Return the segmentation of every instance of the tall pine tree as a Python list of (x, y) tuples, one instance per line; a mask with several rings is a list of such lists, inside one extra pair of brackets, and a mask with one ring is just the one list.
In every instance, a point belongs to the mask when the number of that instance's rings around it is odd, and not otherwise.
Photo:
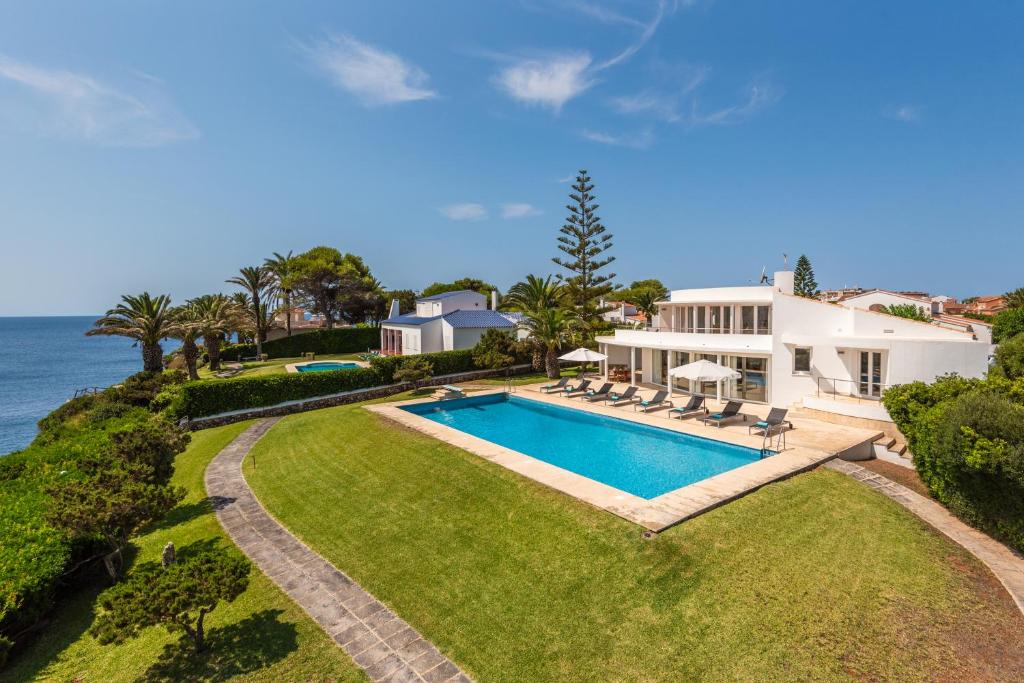
[(612, 246), (612, 236), (601, 223), (595, 212), (599, 208), (592, 193), (594, 186), (586, 170), (580, 170), (569, 196), (573, 203), (566, 206), (570, 213), (558, 236), (558, 249), (567, 256), (552, 258), (553, 262), (569, 271), (570, 275), (558, 277), (565, 283), (567, 297), (585, 322), (592, 322), (600, 314), (599, 300), (613, 291), (614, 273), (598, 273), (616, 258), (604, 253)]
[(794, 291), (796, 295), (808, 298), (816, 298), (819, 293), (818, 284), (815, 279), (813, 268), (810, 261), (806, 255), (801, 255), (797, 261), (794, 272)]

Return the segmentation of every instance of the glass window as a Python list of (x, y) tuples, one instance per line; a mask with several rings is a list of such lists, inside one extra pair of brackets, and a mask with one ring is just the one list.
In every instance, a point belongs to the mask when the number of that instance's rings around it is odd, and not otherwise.
[(757, 334), (770, 334), (770, 306), (757, 306)]
[(804, 347), (797, 347), (794, 351), (794, 356), (793, 373), (810, 373), (811, 369), (811, 349)]
[(706, 311), (706, 307), (702, 306), (696, 307), (696, 325), (697, 329), (695, 331), (699, 333), (703, 333), (707, 332)]
[(724, 306), (723, 309), (723, 332), (728, 333), (732, 332), (732, 306)]
[(710, 332), (717, 334), (721, 332), (721, 306), (710, 306)]
[(743, 334), (754, 334), (754, 306), (741, 306), (741, 319), (740, 332)]
[(728, 397), (751, 401), (767, 402), (767, 359), (750, 357), (735, 356), (729, 358), (728, 365), (740, 372), (740, 377), (729, 381), (725, 387)]

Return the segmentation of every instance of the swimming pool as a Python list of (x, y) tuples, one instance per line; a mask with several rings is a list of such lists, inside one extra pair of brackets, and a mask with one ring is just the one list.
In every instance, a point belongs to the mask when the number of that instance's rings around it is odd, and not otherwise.
[(352, 369), (360, 367), (357, 363), (345, 362), (323, 361), (324, 362), (315, 362), (298, 365), (294, 368), (299, 372), (318, 372), (338, 370)]
[(759, 460), (762, 456), (759, 450), (560, 406), (498, 393), (475, 397), (402, 406), (403, 410), (508, 448), (648, 500), (687, 485)]

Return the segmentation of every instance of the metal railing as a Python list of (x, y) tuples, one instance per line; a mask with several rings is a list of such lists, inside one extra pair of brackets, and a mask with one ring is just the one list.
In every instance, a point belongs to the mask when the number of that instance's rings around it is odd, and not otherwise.
[(702, 327), (666, 326), (662, 326), (640, 327), (635, 329), (642, 331), (667, 332), (691, 334), (725, 334), (748, 335), (770, 335), (771, 331), (770, 327), (753, 329), (728, 328), (723, 326), (713, 327)]
[(91, 395), (95, 395), (101, 393), (102, 388), (98, 387), (86, 387), (75, 390), (72, 400), (78, 398), (82, 396)]
[(857, 403), (870, 402), (879, 402), (884, 394), (892, 385), (870, 380), (865, 381), (858, 379), (835, 378), (819, 376), (816, 381), (817, 387), (816, 397), (823, 397), (835, 400), (851, 400)]

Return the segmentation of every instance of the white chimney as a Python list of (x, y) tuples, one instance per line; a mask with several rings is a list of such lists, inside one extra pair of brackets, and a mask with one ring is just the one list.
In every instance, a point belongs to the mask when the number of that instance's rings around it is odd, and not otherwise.
[(491, 290), (491, 310), (497, 311), (498, 306), (498, 295), (496, 290)]
[(389, 310), (388, 319), (391, 319), (400, 316), (400, 308), (398, 299), (392, 299)]
[(793, 271), (779, 271), (774, 273), (774, 285), (777, 291), (782, 293), (791, 295), (794, 294), (795, 288), (795, 275)]

